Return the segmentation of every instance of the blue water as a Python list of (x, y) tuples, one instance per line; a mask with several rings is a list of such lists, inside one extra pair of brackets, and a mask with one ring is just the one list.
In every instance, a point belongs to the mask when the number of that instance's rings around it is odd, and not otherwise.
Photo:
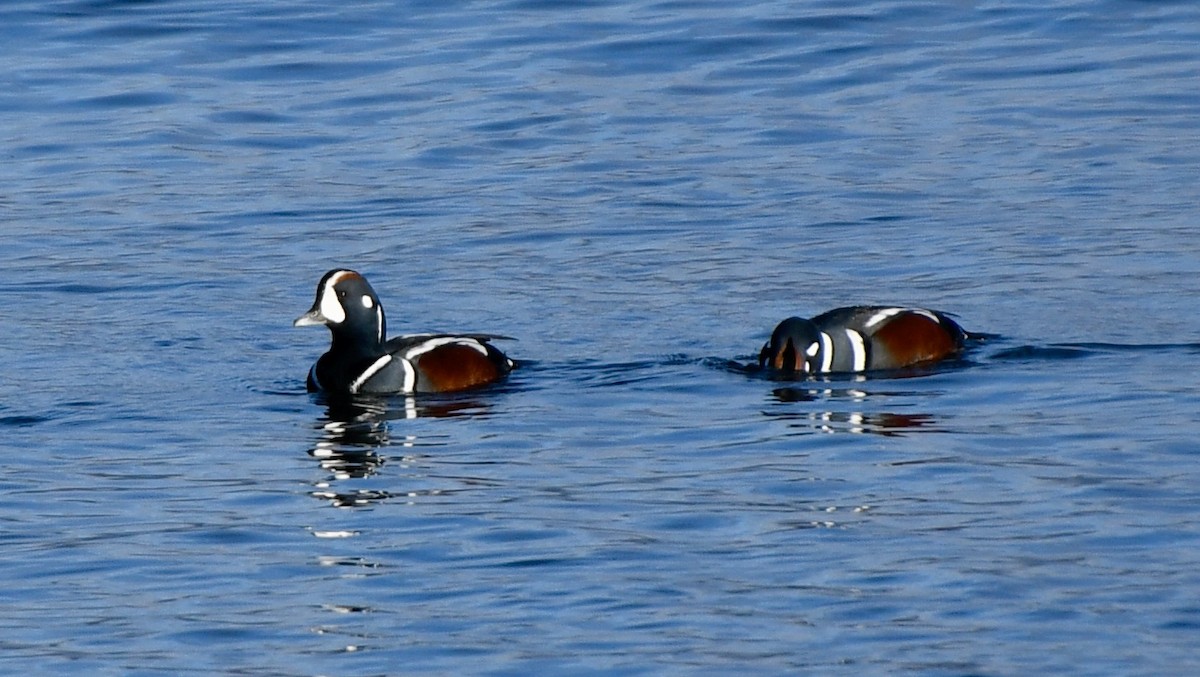
[[(676, 674), (1164, 675), (1200, 672), (1200, 227), (1200, 6), (1187, 2), (690, 2), (260, 3), (178, 2), (8, 2), (0, 7), (0, 311), (5, 327), (0, 359), (0, 673), (89, 675)], [(382, 296), (392, 333), (459, 329), (517, 336), (503, 347), (524, 365), (502, 386), (465, 395), (334, 408), (303, 390), (306, 370), (327, 344), (325, 331), (292, 329), (323, 272), (338, 265), (362, 270)], [(855, 303), (914, 303), (953, 312), (968, 329), (989, 334), (959, 363), (914, 377), (776, 382), (742, 371), (779, 318)]]

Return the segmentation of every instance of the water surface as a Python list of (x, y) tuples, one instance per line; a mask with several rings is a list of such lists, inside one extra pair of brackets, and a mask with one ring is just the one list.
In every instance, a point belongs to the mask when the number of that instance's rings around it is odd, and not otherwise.
[[(1160, 675), (1200, 670), (1200, 483), (1197, 470), (1200, 239), (1194, 220), (1200, 185), (1200, 12), (1189, 3), (908, 3), (482, 2), (453, 7), (438, 3), (13, 2), (0, 9), (6, 67), (0, 71), (0, 311), (8, 322), (0, 363), (0, 584), (2, 671), (98, 674), (687, 674)], [(391, 331), (478, 330), (518, 337), (503, 347), (524, 364), (504, 385), (460, 396), (363, 402), (348, 408), (304, 393), (304, 374), (328, 341), (324, 331), (291, 329), (323, 271), (347, 265), (368, 275), (387, 309)], [(961, 362), (911, 377), (781, 382), (743, 371), (778, 319), (855, 303), (914, 303), (954, 312), (968, 329), (989, 334)]]

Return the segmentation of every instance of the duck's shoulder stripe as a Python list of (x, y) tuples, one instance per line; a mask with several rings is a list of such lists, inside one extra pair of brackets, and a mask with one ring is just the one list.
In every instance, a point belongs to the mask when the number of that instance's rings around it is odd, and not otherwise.
[(404, 352), (403, 357), (408, 360), (416, 359), (422, 355), (446, 346), (462, 346), (476, 351), (486, 356), (488, 352), (486, 347), (480, 341), (473, 337), (461, 336), (446, 336), (430, 335), (422, 341), (411, 346)]
[(901, 307), (888, 307), (884, 308), (873, 309), (873, 313), (863, 322), (863, 327), (868, 330), (875, 328), (878, 325), (902, 313), (906, 312), (906, 309)]
[(514, 366), (513, 361), (485, 343), (492, 336), (484, 335), (466, 335), (422, 334), (397, 337), (388, 342), (388, 347), (405, 368), (405, 388), (409, 391), (425, 391), (444, 392), (464, 389), (489, 383), (500, 378)]
[(408, 359), (401, 359), (400, 362), (404, 374), (403, 379), (403, 392), (408, 393), (413, 393), (416, 389), (416, 371), (413, 364)]
[(821, 346), (820, 353), (822, 357), (822, 361), (819, 369), (819, 373), (826, 373), (831, 372), (834, 358), (834, 343), (832, 337), (827, 333), (822, 330), (819, 334)]
[(956, 325), (944, 322), (940, 317), (928, 311), (918, 310), (896, 315), (874, 332), (873, 338), (884, 346), (896, 362), (903, 365), (915, 364), (944, 358), (957, 352), (961, 347), (961, 339)]
[(928, 318), (941, 325), (942, 321), (935, 313), (924, 308), (914, 308), (908, 307), (894, 306), (892, 307), (874, 307), (864, 308), (864, 310), (871, 310), (871, 315), (863, 324), (863, 329), (873, 329), (877, 326), (897, 316), (905, 316), (905, 314), (918, 314), (923, 317)]
[(848, 340), (852, 355), (852, 359), (851, 370), (855, 372), (865, 371), (868, 363), (867, 346), (863, 334), (855, 329), (850, 328), (846, 328), (845, 333)]

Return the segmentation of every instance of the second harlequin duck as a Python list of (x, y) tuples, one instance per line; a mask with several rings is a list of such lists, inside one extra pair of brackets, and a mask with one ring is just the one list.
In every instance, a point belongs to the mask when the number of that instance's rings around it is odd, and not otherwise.
[(780, 323), (760, 352), (759, 366), (786, 373), (825, 374), (897, 369), (931, 363), (958, 355), (962, 350), (968, 334), (956, 322), (942, 312), (918, 308), (879, 306), (855, 306), (831, 310), (811, 319), (792, 317)]
[(480, 386), (500, 380), (515, 366), (514, 362), (490, 344), (490, 340), (504, 337), (482, 334), (419, 334), (399, 336), (385, 341), (386, 329), (384, 311), (374, 290), (363, 276), (353, 270), (337, 269), (325, 274), (317, 285), (316, 298), (311, 309), (294, 321), (294, 326), (326, 325), (332, 333), (332, 347), (312, 366), (307, 379), (308, 390), (342, 394), (389, 394), (423, 392), (451, 392)]

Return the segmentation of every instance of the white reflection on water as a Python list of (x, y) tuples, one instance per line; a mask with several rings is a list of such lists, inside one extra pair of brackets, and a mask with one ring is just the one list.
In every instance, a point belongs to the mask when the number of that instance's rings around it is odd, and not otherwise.
[[(352, 486), (352, 482), (367, 480), (377, 475), (384, 464), (395, 463), (407, 470), (419, 464), (421, 456), (417, 448), (423, 444), (419, 435), (409, 432), (398, 434), (392, 430), (395, 423), (424, 417), (439, 418), (484, 415), (490, 407), (473, 396), (451, 396), (426, 396), (418, 400), (415, 396), (334, 398), (318, 397), (327, 406), (324, 415), (314, 426), (319, 435), (307, 452), (327, 475), (314, 483), (311, 495), (336, 507), (364, 507), (383, 500), (394, 499), (410, 500), (426, 496), (439, 496), (454, 492), (455, 488), (437, 487), (408, 488), (403, 490)], [(392, 452), (397, 449), (407, 450), (402, 456)]]
[[(774, 402), (787, 408), (775, 408), (762, 412), (765, 416), (784, 421), (790, 426), (805, 432), (828, 433), (872, 434), (888, 436), (896, 436), (922, 432), (942, 432), (937, 419), (933, 414), (875, 410), (874, 399), (885, 400), (905, 394), (897, 391), (873, 391), (862, 388), (806, 387), (793, 386), (776, 388), (770, 393)], [(811, 403), (818, 407), (806, 409), (803, 405)], [(835, 404), (839, 405), (838, 409), (829, 408)]]

